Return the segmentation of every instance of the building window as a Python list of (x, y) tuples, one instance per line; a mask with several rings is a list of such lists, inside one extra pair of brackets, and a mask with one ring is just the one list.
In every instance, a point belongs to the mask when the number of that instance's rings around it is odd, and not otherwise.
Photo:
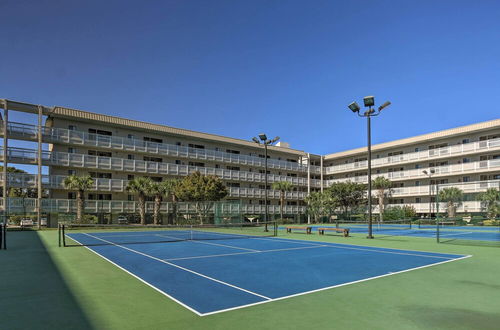
[(192, 144), (187, 145), (191, 148), (200, 149), (205, 149), (205, 146), (202, 145)]
[(175, 160), (175, 164), (180, 165), (181, 164), (181, 160)]
[(136, 159), (135, 158), (134, 155), (128, 154), (127, 157), (127, 159), (132, 160)]
[(76, 193), (74, 192), (68, 192), (68, 199), (76, 199)]
[(421, 168), (421, 165), (420, 164), (416, 164), (415, 167), (415, 169), (417, 169)]
[(465, 144), (470, 143), (470, 139), (466, 138), (468, 139), (463, 139), (462, 142), (462, 144)]
[(418, 197), (415, 199), (416, 203), (421, 203), (421, 198)]
[(68, 169), (68, 174), (69, 176), (74, 175), (76, 175), (76, 170), (74, 170), (70, 169), (69, 171)]
[(162, 163), (162, 158), (154, 157), (144, 156), (143, 159), (144, 161), (148, 161), (153, 162)]
[(240, 154), (240, 151), (228, 149), (226, 149), (226, 152), (229, 153), (236, 154)]
[(465, 176), (462, 178), (463, 182), (470, 182), (470, 177), (469, 176)]
[(418, 147), (414, 149), (414, 152), (419, 152), (420, 150)]
[(469, 158), (463, 158), (462, 161), (464, 163), (470, 163), (471, 161), (471, 159)]
[(420, 186), (420, 181), (415, 181), (415, 186)]
[(89, 134), (94, 134), (108, 136), (112, 136), (112, 132), (111, 131), (107, 131), (95, 129), (89, 128), (88, 130)]
[(134, 179), (134, 175), (130, 175), (130, 173), (127, 177), (128, 180), (133, 180)]
[(162, 143), (163, 143), (163, 140), (161, 139), (149, 137), (144, 137), (143, 140), (147, 142)]
[(134, 196), (132, 195), (128, 195), (127, 198), (128, 201), (134, 201)]
[(176, 146), (181, 146), (182, 145), (181, 142), (176, 142)]
[(69, 147), (68, 149), (68, 153), (75, 153), (75, 148)]
[(127, 137), (129, 139), (135, 139), (135, 136), (132, 134), (128, 134)]
[(78, 128), (76, 126), (72, 125), (68, 125), (68, 130), (73, 131), (74, 131)]

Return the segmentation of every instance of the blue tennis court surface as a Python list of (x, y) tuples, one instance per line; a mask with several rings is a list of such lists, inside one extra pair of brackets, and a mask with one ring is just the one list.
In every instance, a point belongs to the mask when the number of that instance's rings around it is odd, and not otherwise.
[[(272, 238), (226, 239), (203, 241), (190, 240), (167, 243), (119, 244), (120, 238), (125, 234), (120, 232), (107, 232), (105, 233), (72, 233), (67, 236), (84, 245), (91, 245), (101, 241), (103, 245), (87, 246), (94, 252), (190, 310), (201, 316), (264, 303), (299, 295), (395, 274), (465, 258), (470, 256), (368, 247), (352, 245)], [(124, 235), (154, 235), (150, 233), (140, 233), (128, 232)]]

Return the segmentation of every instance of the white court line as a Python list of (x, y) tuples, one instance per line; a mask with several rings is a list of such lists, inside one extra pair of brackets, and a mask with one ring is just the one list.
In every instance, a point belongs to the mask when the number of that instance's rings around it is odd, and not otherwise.
[[(399, 254), (403, 254), (419, 256), (428, 257), (446, 258), (449, 259), (453, 257), (441, 257), (428, 255), (412, 254), (408, 254), (404, 252), (394, 252), (397, 251), (408, 251), (412, 252), (423, 253), (444, 254), (458, 257), (462, 257), (463, 255), (452, 254), (448, 253), (434, 252), (423, 251), (413, 250), (403, 250), (390, 248), (386, 248), (374, 246), (368, 246), (365, 248), (360, 245), (356, 245), (340, 243), (327, 242), (323, 242), (329, 247), (336, 248), (355, 249), (366, 250), (370, 252), (388, 253)], [(292, 242), (300, 244), (312, 245), (311, 244), (294, 239), (284, 238), (253, 238), (259, 240), (271, 240), (277, 242), (277, 241), (286, 242)], [(392, 251), (384, 251), (379, 249), (386, 249)], [(361, 248), (355, 248), (351, 246), (358, 246)]]
[(202, 256), (184, 257), (178, 258), (164, 259), (162, 259), (167, 261), (186, 260), (192, 259), (209, 258), (215, 257), (232, 256), (236, 255), (255, 254), (261, 253), (276, 252), (282, 251), (301, 250), (314, 248), (325, 247), (329, 247), (326, 245), (322, 245), (320, 246), (301, 247), (293, 248), (288, 248), (278, 249), (266, 250), (251, 252), (228, 253), (226, 254), (206, 255)]
[(76, 239), (72, 237), (68, 237), (95, 254), (100, 257), (132, 276), (148, 286), (152, 288), (161, 294), (167, 297), (199, 316), (203, 316), (203, 314), (194, 309), (189, 306), (178, 300), (172, 296), (148, 282), (124, 268), (107, 258), (95, 251), (89, 247), (84, 245)]
[(460, 233), (444, 234), (439, 234), (439, 237), (447, 236), (462, 235), (468, 234), (472, 234), (475, 232), (460, 232)]
[(421, 269), (438, 265), (467, 258), (472, 257), (472, 255), (469, 255), (458, 258), (434, 263), (429, 265), (421, 266), (400, 271), (396, 272), (393, 272), (381, 275), (363, 279), (322, 288), (299, 293), (295, 294), (272, 299), (267, 301), (265, 301), (244, 305), (234, 307), (217, 311), (205, 313), (201, 313), (201, 316), (206, 316), (220, 313), (239, 309), (262, 304), (277, 301), (299, 296), (322, 291), (335, 288), (376, 279), (394, 275), (415, 270)]
[(271, 298), (242, 288), (223, 281), (219, 280), (197, 272), (175, 264), (166, 261), (147, 254), (115, 243), (96, 237), (85, 232), (84, 235), (100, 240), (113, 245), (132, 252), (152, 259), (158, 261), (185, 271), (196, 275), (213, 281), (233, 288), (250, 294), (265, 299), (270, 300)]
[[(212, 245), (216, 246), (227, 247), (231, 248), (236, 249), (254, 252), (260, 252), (260, 250), (251, 249), (247, 248), (237, 247), (229, 245), (220, 244), (216, 243), (204, 242), (202, 241), (190, 240), (189, 239), (185, 241), (190, 241), (196, 243)], [(169, 238), (177, 238), (175, 237), (174, 237), (166, 235), (157, 234), (154, 236), (157, 236)]]

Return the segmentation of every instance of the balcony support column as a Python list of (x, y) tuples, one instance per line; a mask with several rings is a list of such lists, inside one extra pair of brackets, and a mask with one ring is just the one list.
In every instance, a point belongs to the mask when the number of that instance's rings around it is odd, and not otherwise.
[(323, 174), (323, 164), (324, 156), (320, 156), (320, 183), (321, 191), (323, 194), (324, 188), (324, 184), (323, 179), (324, 181)]
[(7, 153), (8, 147), (8, 101), (4, 99), (4, 107), (3, 130), (3, 186), (3, 204), (4, 208), (3, 217), (3, 223), (7, 225), (8, 198), (7, 200), (8, 190), (8, 186), (7, 188), (8, 182), (7, 174), (8, 160), (8, 151)]
[[(311, 191), (311, 168), (310, 153), (307, 153), (307, 190), (308, 196), (310, 195)], [(311, 222), (310, 214), (308, 214), (307, 217), (308, 224), (312, 223)]]
[(38, 121), (37, 134), (38, 142), (37, 165), (38, 169), (37, 178), (37, 205), (36, 209), (37, 213), (37, 217), (38, 229), (41, 229), (41, 225), (42, 191), (42, 122), (43, 108), (40, 104), (38, 107)]

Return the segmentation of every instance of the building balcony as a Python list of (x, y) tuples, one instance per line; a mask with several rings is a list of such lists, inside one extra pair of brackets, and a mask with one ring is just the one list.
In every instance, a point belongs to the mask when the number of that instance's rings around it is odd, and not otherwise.
[[(485, 212), (485, 208), (483, 203), (479, 201), (465, 201), (460, 204), (456, 206), (456, 213), (472, 213)], [(386, 210), (389, 207), (402, 207), (406, 205), (414, 207), (417, 213), (429, 213), (429, 203), (406, 203), (404, 204), (389, 204), (385, 206)], [(446, 214), (447, 208), (447, 203), (439, 203), (439, 214)], [(436, 213), (437, 211), (435, 202), (430, 205), (431, 209), (430, 213)], [(374, 213), (379, 213), (378, 205), (373, 207)]]
[[(94, 178), (94, 185), (89, 189), (93, 191), (112, 192), (125, 192), (129, 180), (97, 178)], [(8, 186), (16, 188), (37, 188), (38, 179), (36, 174), (16, 173), (8, 173)], [(252, 188), (228, 187), (229, 197), (236, 198), (257, 198), (255, 199), (265, 198), (265, 189)], [(42, 187), (48, 189), (61, 189), (66, 190), (63, 184), (63, 182), (66, 176), (56, 175), (42, 175)], [(307, 194), (306, 192), (290, 191), (285, 193), (285, 200), (303, 200)], [(268, 198), (273, 199), (280, 199), (280, 191), (270, 189), (268, 192)], [(3, 173), (0, 173), (0, 186), (3, 186)]]
[[(433, 178), (438, 178), (455, 175), (470, 174), (486, 172), (491, 171), (500, 170), (500, 159), (492, 159), (494, 160), (489, 160), (441, 166), (433, 167), (435, 171)], [(394, 181), (400, 181), (414, 179), (428, 179), (427, 175), (423, 174), (423, 170), (429, 170), (429, 168), (422, 168), (418, 169), (415, 169), (385, 173), (376, 174), (372, 174), (372, 177), (382, 176)], [(330, 186), (334, 182), (344, 182), (348, 181), (362, 183), (367, 183), (367, 176), (356, 176), (352, 177), (326, 180), (326, 186)]]
[[(252, 172), (229, 170), (217, 168), (201, 167), (146, 161), (94, 156), (82, 154), (44, 151), (42, 154), (42, 164), (48, 166), (59, 166), (75, 168), (94, 169), (113, 171), (120, 171), (137, 174), (150, 175), (185, 176), (198, 171), (204, 175), (214, 175), (224, 180), (242, 181), (249, 182), (265, 182), (265, 174)], [(15, 148), (8, 148), (8, 161), (12, 163), (31, 164), (37, 164), (37, 151), (33, 149)], [(308, 186), (308, 178), (287, 176), (272, 174), (268, 174), (268, 182), (271, 183), (275, 182), (286, 181), (298, 186)], [(320, 187), (320, 180), (311, 179), (311, 186), (316, 187)], [(3, 160), (3, 148), (0, 148), (0, 160)]]
[[(445, 147), (393, 156), (380, 158), (372, 159), (372, 168), (396, 165), (406, 163), (411, 163), (423, 161), (428, 161), (436, 159), (463, 156), (476, 153), (483, 153), (489, 151), (500, 150), (500, 139), (489, 139), (491, 140), (480, 141), (471, 143), (454, 145)], [(325, 167), (325, 174), (333, 174), (367, 169), (367, 160), (363, 161), (344, 164)]]
[[(95, 200), (86, 200), (85, 205), (85, 213), (112, 213), (116, 214), (125, 213), (139, 213), (138, 203), (134, 201), (117, 201)], [(76, 213), (77, 205), (77, 201), (73, 199), (41, 199), (41, 208), (42, 212), (51, 213)], [(36, 212), (38, 204), (37, 199), (29, 198), (7, 198), (7, 214), (20, 214)], [(224, 205), (220, 213), (239, 212), (243, 214), (265, 214), (265, 205), (252, 205), (235, 203), (235, 204)], [(196, 203), (180, 202), (176, 204), (178, 214), (197, 214)], [(302, 214), (306, 211), (304, 206), (292, 206), (288, 205), (284, 207), (284, 214)], [(160, 209), (161, 213), (173, 213), (173, 205), (169, 202), (163, 202)], [(268, 205), (268, 212), (271, 214), (280, 214), (280, 205)], [(146, 213), (151, 214), (154, 208), (154, 202), (146, 202)], [(4, 201), (0, 198), (0, 209), (4, 211)], [(211, 213), (215, 212), (212, 207)]]
[[(200, 149), (161, 143), (150, 142), (137, 139), (133, 139), (114, 136), (108, 136), (77, 131), (59, 128), (42, 127), (42, 139), (44, 143), (62, 144), (80, 146), (118, 150), (126, 152), (169, 156), (171, 157), (192, 159), (246, 165), (254, 167), (265, 167), (265, 159), (259, 157), (228, 153), (219, 151), (204, 149)], [(8, 122), (8, 129), (9, 136), (14, 139), (37, 141), (37, 126), (13, 122)], [(274, 159), (268, 159), (268, 168), (274, 169), (294, 171), (306, 173), (308, 169), (306, 165), (293, 162)], [(311, 166), (311, 173), (320, 173), (321, 170), (319, 166)], [(4, 127), (0, 127), (1, 132)]]

